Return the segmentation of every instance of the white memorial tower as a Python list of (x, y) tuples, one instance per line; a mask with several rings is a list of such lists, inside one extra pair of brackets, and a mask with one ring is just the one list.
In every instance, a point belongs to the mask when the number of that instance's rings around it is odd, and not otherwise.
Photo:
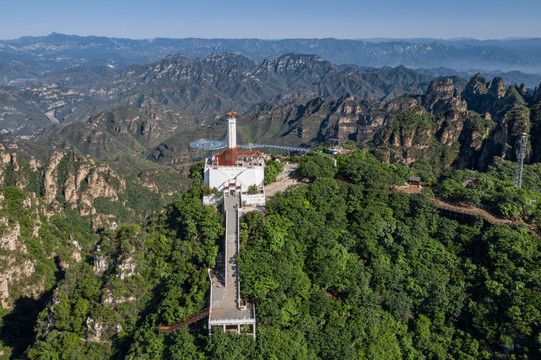
[[(226, 194), (239, 193), (243, 193), (243, 201), (255, 203), (259, 204), (264, 203), (264, 169), (265, 163), (263, 158), (263, 154), (258, 151), (239, 151), (237, 145), (235, 112), (231, 110), (224, 115), (227, 115), (227, 148), (220, 154), (215, 155), (205, 161), (204, 170), (204, 177), (205, 183), (221, 192)], [(250, 188), (255, 186), (258, 190), (258, 194), (246, 194)]]
[(225, 114), (228, 115), (228, 127), (227, 138), (228, 148), (230, 149), (235, 148), (237, 147), (236, 134), (236, 117), (235, 119), (236, 112), (235, 112), (231, 110)]

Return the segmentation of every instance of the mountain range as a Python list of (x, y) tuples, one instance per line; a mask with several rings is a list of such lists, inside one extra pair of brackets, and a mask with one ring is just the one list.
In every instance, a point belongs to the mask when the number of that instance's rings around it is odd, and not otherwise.
[[(541, 66), (538, 60), (541, 54), (541, 39), (476, 40), (472, 39), (388, 39), (346, 40), (329, 38), (325, 39), (293, 39), (273, 40), (251, 39), (202, 39), (196, 38), (174, 39), (161, 38), (142, 40), (89, 36), (85, 37), (53, 33), (47, 36), (35, 37), (28, 36), (17, 39), (0, 41), (0, 85), (20, 85), (29, 80), (35, 80), (48, 72), (86, 65), (96, 65), (108, 68), (119, 68), (134, 64), (143, 64), (156, 61), (172, 54), (182, 54), (187, 57), (203, 59), (214, 53), (229, 53), (242, 54), (258, 63), (266, 59), (273, 59), (287, 53), (316, 55), (336, 64), (348, 64), (366, 67), (399, 66), (429, 69), (444, 67), (467, 73), (468, 78), (478, 71), (487, 76), (503, 76), (502, 72), (518, 71), (530, 74), (541, 74)], [(537, 86), (539, 79), (525, 82), (530, 87)], [(509, 76), (531, 77), (525, 74), (510, 74)], [(524, 81), (511, 80), (519, 83)], [(499, 73), (488, 74), (495, 71)]]
[[(510, 85), (501, 76), (488, 80), (479, 73), (467, 80), (467, 73), (443, 67), (415, 71), (404, 66), (371, 68), (357, 65), (339, 65), (316, 55), (284, 54), (274, 58), (254, 59), (239, 53), (213, 53), (203, 58), (172, 54), (151, 63), (139, 64), (137, 54), (160, 54), (154, 47), (159, 45), (165, 53), (182, 41), (126, 41), (119, 39), (71, 37), (57, 34), (42, 38), (22, 38), (2, 45), (0, 53), (12, 56), (40, 54), (51, 69), (40, 74), (39, 80), (20, 86), (0, 87), (0, 133), (35, 140), (28, 142), (10, 137), (1, 138), (5, 148), (15, 147), (23, 153), (45, 160), (55, 151), (75, 150), (103, 161), (133, 157), (144, 163), (147, 168), (153, 163), (178, 166), (202, 155), (188, 147), (189, 142), (202, 137), (218, 139), (224, 137), (225, 129), (222, 114), (232, 107), (239, 113), (239, 141), (246, 143), (252, 142), (311, 147), (327, 143), (348, 143), (371, 147), (381, 159), (409, 164), (439, 158), (444, 168), (452, 165), (484, 169), (498, 157), (512, 159), (519, 122), (526, 132), (537, 133), (537, 102), (541, 97), (539, 87), (532, 88), (523, 83)], [(483, 42), (460, 40), (445, 42), (445, 48), (457, 47), (464, 41), (464, 48), (496, 46), (519, 53), (529, 44), (533, 45), (528, 51), (535, 53), (536, 43), (536, 39)], [(337, 55), (343, 42), (326, 39), (319, 41), (282, 41), (273, 44), (297, 44), (299, 49), (308, 44), (318, 49), (325, 44), (334, 46)], [(104, 62), (110, 54), (112, 58), (123, 53), (133, 64), (125, 66)], [(93, 56), (74, 66), (71, 59), (82, 51), (94, 51)], [(61, 57), (68, 67), (53, 70), (52, 55)], [(396, 41), (371, 42), (358, 41), (353, 44), (396, 46)], [(530, 157), (536, 159), (541, 151), (532, 135)], [(419, 47), (429, 56), (430, 41), (419, 39)], [(448, 147), (434, 153), (433, 139)], [(270, 42), (260, 41), (261, 54), (269, 53), (266, 47)], [(200, 48), (196, 39), (190, 39), (192, 53)], [(220, 47), (243, 43), (223, 40)], [(211, 50), (221, 50), (207, 41), (203, 41)], [(419, 134), (414, 126), (429, 130)]]
[[(499, 158), (514, 160), (518, 136), (523, 132), (529, 133), (527, 162), (538, 162), (541, 158), (541, 145), (537, 136), (541, 125), (539, 105), (541, 98), (540, 87), (531, 93), (524, 86), (506, 85), (500, 77), (489, 81), (477, 74), (464, 85), (456, 86), (452, 78), (431, 81), (423, 93), (398, 96), (388, 101), (370, 100), (348, 93), (334, 99), (326, 99), (320, 96), (309, 98), (294, 98), (287, 102), (262, 102), (238, 117), (238, 137), (240, 143), (267, 143), (280, 145), (312, 147), (328, 144), (352, 144), (369, 147), (380, 160), (440, 170), (451, 166), (484, 170)], [(86, 121), (51, 125), (32, 141), (9, 137), (0, 138), (6, 148), (16, 148), (20, 153), (42, 159), (55, 151), (73, 150), (115, 164), (119, 159), (134, 158), (147, 163), (175, 166), (198, 159), (202, 154), (188, 146), (191, 141), (200, 138), (222, 139), (225, 135), (225, 123), (220, 115), (206, 122), (200, 122), (197, 116), (174, 111), (162, 104), (140, 106), (125, 105), (93, 115)]]
[(311, 98), (320, 96), (332, 100), (349, 93), (366, 99), (386, 101), (407, 93), (422, 93), (432, 78), (428, 76), (401, 66), (394, 68), (361, 69), (352, 67), (344, 69), (328, 61), (313, 55), (283, 55), (275, 59), (257, 63), (242, 55), (226, 54), (213, 54), (204, 59), (191, 59), (181, 55), (172, 55), (153, 63), (142, 65), (132, 65), (115, 71), (101, 71), (93, 67), (88, 69), (81, 67), (48, 74), (44, 82), (34, 82), (24, 87), (0, 87), (0, 118), (3, 134), (31, 137), (35, 136), (51, 123), (66, 123), (85, 120), (99, 112), (127, 104), (138, 107), (162, 104), (174, 111), (197, 116), (202, 125), (233, 106), (240, 113), (245, 113), (261, 102), (284, 103), (297, 98)]

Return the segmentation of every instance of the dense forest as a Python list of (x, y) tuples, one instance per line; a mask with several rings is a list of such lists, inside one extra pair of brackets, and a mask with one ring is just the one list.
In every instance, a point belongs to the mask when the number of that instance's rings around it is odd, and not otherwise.
[[(221, 212), (201, 202), (202, 193), (208, 191), (193, 170), (194, 184), (180, 199), (171, 203), (142, 225), (125, 225), (93, 235), (89, 227), (80, 226), (78, 233), (82, 239), (80, 262), (58, 251), (59, 260), (71, 259), (57, 276), (52, 259), (44, 264), (50, 297), (35, 320), (35, 333), (28, 326), (24, 337), (10, 336), (23, 314), (5, 313), (1, 325), (4, 357), (39, 359), (160, 359), (433, 359), (533, 359), (541, 357), (541, 283), (540, 240), (519, 226), (492, 226), (475, 216), (461, 223), (438, 215), (432, 190), (413, 195), (390, 190), (404, 181), (413, 171), (401, 165), (382, 163), (363, 150), (348, 156), (338, 156), (336, 168), (328, 155), (313, 153), (299, 159), (297, 175), (302, 181), (268, 201), (265, 213), (247, 212), (241, 220), (241, 250), (239, 254), (242, 296), (255, 301), (258, 321), (256, 342), (249, 336), (218, 332), (209, 338), (204, 320), (166, 335), (157, 332), (158, 324), (182, 320), (207, 306), (208, 267), (213, 267), (224, 231)], [(437, 180), (444, 196), (459, 198), (454, 192), (479, 192), (480, 202), (512, 203), (515, 199), (501, 191), (513, 170), (504, 164), (485, 174), (467, 175), (476, 179), (461, 190), (456, 186), (467, 174), (450, 170)], [(22, 212), (24, 191), (4, 187), (1, 211)], [(51, 235), (40, 240), (44, 246), (62, 248), (57, 239), (67, 220), (59, 216), (48, 229)], [(517, 206), (525, 203), (519, 197), (536, 190), (533, 177), (518, 194)]]
[[(255, 44), (252, 40), (235, 45), (219, 39), (222, 49), (198, 38), (183, 43), (196, 53), (177, 55), (168, 39), (142, 43), (53, 35), (41, 38), (23, 38), (5, 44), (28, 59), (25, 67), (9, 66), (5, 86), (0, 88), (0, 359), (541, 359), (541, 87), (538, 76), (518, 73), (474, 75), (443, 68), (414, 71), (405, 67), (367, 68), (366, 58), (354, 61), (364, 66), (338, 65), (312, 54), (314, 45), (329, 45), (324, 58), (354, 45), (330, 40), (302, 42), (311, 49), (306, 56), (296, 41), (275, 42), (264, 56), (265, 42), (259, 42), (256, 60), (247, 49)], [(239, 223), (240, 243), (236, 260), (224, 249), (225, 225), (222, 206), (205, 206), (201, 198), (214, 193), (217, 203), (228, 198), (203, 183), (203, 159), (215, 151), (192, 148), (194, 139), (222, 139), (228, 128), (222, 114), (233, 107), (238, 113), (238, 144), (268, 151), (264, 180), (267, 206), (244, 207)], [(238, 259), (241, 296), (256, 308), (257, 337), (247, 336), (250, 326), (236, 328), (241, 334), (209, 327), (204, 318), (170, 333), (163, 333), (199, 314), (209, 314), (210, 283), (226, 261), (234, 265)], [(400, 42), (362, 43), (365, 50), (390, 48), (407, 55)], [(140, 65), (127, 66), (129, 55), (160, 47), (152, 58), (139, 56)], [(283, 156), (271, 145), (303, 148), (302, 156)], [(514, 185), (514, 167), (524, 159), (522, 186)], [(100, 63), (96, 45), (117, 59)], [(405, 185), (412, 176), (421, 178), (422, 186)], [(261, 187), (252, 184), (246, 193), (261, 194)], [(90, 63), (74, 53), (97, 55)], [(416, 44), (410, 55), (432, 46)], [(437, 43), (439, 51), (459, 45)], [(495, 42), (477, 48), (495, 49)], [(525, 47), (523, 39), (512, 47)]]

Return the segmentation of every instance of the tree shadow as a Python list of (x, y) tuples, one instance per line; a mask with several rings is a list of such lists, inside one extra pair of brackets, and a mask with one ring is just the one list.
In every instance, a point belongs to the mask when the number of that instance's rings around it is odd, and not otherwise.
[(13, 309), (10, 313), (3, 317), (0, 329), (0, 340), (7, 346), (12, 347), (12, 358), (21, 358), (23, 354), (26, 350), (34, 341), (36, 334), (34, 330), (39, 313), (45, 308), (52, 296), (52, 291), (48, 291), (36, 299), (28, 297), (20, 297), (15, 301)]
[[(41, 294), (39, 298), (35, 299), (30, 297), (20, 297), (14, 302), (13, 310), (2, 318), (0, 325), (0, 339), (3, 344), (12, 348), (12, 358), (22, 358), (24, 353), (29, 346), (33, 344), (36, 336), (35, 328), (39, 314), (51, 301), (54, 288)], [(61, 269), (59, 260), (57, 256), (54, 260), (57, 268), (54, 275), (57, 283), (63, 279), (66, 273)]]

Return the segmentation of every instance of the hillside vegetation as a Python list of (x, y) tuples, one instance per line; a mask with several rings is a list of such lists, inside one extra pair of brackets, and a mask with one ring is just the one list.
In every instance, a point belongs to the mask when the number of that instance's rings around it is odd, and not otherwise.
[[(152, 63), (121, 68), (84, 67), (46, 74), (41, 82), (0, 89), (0, 209), (0, 358), (46, 359), (534, 359), (541, 358), (541, 236), (541, 87), (530, 89), (523, 85), (506, 86), (500, 77), (489, 81), (479, 74), (467, 81), (456, 76), (436, 79), (404, 67), (372, 69), (336, 65), (314, 55), (289, 54), (256, 62), (242, 55), (221, 53), (193, 59), (177, 54)], [(208, 269), (215, 266), (224, 236), (222, 210), (203, 205), (201, 197), (213, 191), (202, 183), (202, 158), (210, 154), (188, 147), (195, 138), (223, 139), (226, 128), (222, 113), (231, 107), (242, 113), (238, 118), (238, 144), (259, 143), (316, 148), (302, 157), (287, 157), (298, 164), (295, 185), (269, 199), (264, 211), (246, 213), (241, 220), (241, 248), (238, 256), (242, 295), (256, 305), (258, 339), (230, 333), (209, 336), (205, 320), (171, 333), (158, 333), (158, 325), (183, 321), (208, 306)], [(441, 201), (498, 217), (505, 226), (491, 226), (480, 216), (463, 216), (458, 222), (442, 216)], [(519, 189), (512, 184), (518, 139), (527, 134), (523, 186)], [(412, 175), (419, 176), (429, 188), (412, 195), (398, 189)], [(275, 182), (284, 165), (273, 158), (268, 160), (264, 183)], [(318, 151), (337, 144), (350, 150), (347, 155)], [(99, 44), (103, 39), (75, 38), (73, 46)], [(52, 36), (52, 41), (65, 42), (64, 36)], [(15, 41), (13, 49), (31, 39)]]
[[(217, 334), (209, 339), (204, 321), (170, 334), (159, 334), (156, 329), (159, 324), (182, 320), (207, 306), (208, 279), (206, 269), (214, 266), (223, 230), (221, 214), (200, 202), (202, 183), (196, 182), (185, 195), (165, 208), (144, 224), (122, 226), (118, 229), (103, 231), (94, 238), (94, 246), (84, 245), (86, 255), (64, 267), (63, 277), (53, 282), (52, 299), (38, 317), (35, 326), (37, 332), (26, 353), (30, 359), (79, 357), (144, 359), (167, 358), (198, 359), (262, 358), (307, 359), (379, 359), (430, 358), (455, 359), (538, 358), (541, 326), (539, 281), (540, 241), (520, 228), (491, 226), (476, 217), (463, 224), (439, 216), (430, 193), (415, 195), (389, 192), (390, 187), (401, 183), (412, 171), (404, 166), (381, 163), (368, 153), (359, 151), (351, 156), (340, 158), (336, 169), (327, 155), (311, 154), (301, 160), (297, 175), (311, 180), (288, 189), (268, 202), (265, 215), (255, 212), (244, 215), (241, 224), (241, 251), (239, 255), (242, 295), (255, 301), (258, 319), (258, 336), (255, 342), (248, 335)], [(14, 345), (2, 335), (5, 352)], [(21, 347), (12, 350), (21, 354)]]

